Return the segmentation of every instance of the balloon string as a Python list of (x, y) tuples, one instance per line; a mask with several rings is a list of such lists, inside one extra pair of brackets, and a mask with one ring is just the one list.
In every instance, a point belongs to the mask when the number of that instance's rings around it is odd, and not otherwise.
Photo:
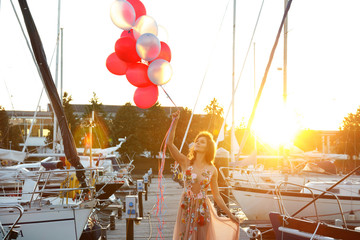
[(162, 156), (160, 156), (162, 160), (158, 167), (159, 168), (158, 175), (158, 189), (156, 209), (156, 215), (158, 218), (158, 224), (157, 229), (158, 231), (157, 238), (163, 239), (162, 233), (165, 223), (164, 218), (164, 214), (163, 210), (165, 210), (164, 207), (164, 195), (163, 197), (164, 192), (163, 177), (163, 173), (165, 162), (165, 158), (166, 152), (167, 142), (169, 138), (171, 130), (173, 126), (175, 119), (173, 119), (169, 128), (163, 140), (161, 145), (160, 150)]
[(178, 111), (179, 109), (175, 103), (174, 102), (169, 95), (165, 90), (163, 87), (164, 86), (160, 86), (164, 92), (167, 96), (177, 109)]

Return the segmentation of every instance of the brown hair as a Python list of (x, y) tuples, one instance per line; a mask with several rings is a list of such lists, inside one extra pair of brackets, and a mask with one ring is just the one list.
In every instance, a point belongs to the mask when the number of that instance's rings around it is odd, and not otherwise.
[(205, 155), (205, 159), (207, 163), (212, 165), (215, 157), (216, 151), (216, 146), (213, 136), (210, 132), (206, 131), (202, 131), (196, 136), (194, 140), (194, 144), (192, 146), (189, 151), (188, 157), (191, 161), (191, 166), (193, 163), (193, 161), (196, 157), (196, 152), (194, 151), (194, 147), (197, 140), (201, 137), (205, 137), (207, 141), (207, 143)]

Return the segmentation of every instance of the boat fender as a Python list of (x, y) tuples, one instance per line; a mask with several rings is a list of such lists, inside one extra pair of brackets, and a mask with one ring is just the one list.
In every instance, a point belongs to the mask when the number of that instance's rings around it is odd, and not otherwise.
[(47, 170), (62, 169), (64, 168), (64, 165), (62, 161), (60, 160), (56, 161), (42, 162), (41, 161), (41, 165)]

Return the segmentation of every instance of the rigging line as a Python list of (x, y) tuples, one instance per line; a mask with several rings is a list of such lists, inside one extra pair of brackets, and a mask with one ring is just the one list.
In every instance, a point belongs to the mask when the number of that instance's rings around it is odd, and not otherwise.
[[(40, 105), (40, 101), (41, 101), (44, 90), (44, 87), (42, 87), (42, 88), (38, 102), (36, 109), (33, 116), (33, 120), (30, 127), (29, 132), (26, 138), (27, 139), (23, 139), (24, 141), (24, 145), (22, 151), (22, 153), (23, 151), (24, 153), (27, 148), (26, 143), (28, 140), (30, 138), (33, 127), (33, 126), (35, 123), (38, 110), (38, 108)], [(50, 61), (50, 66), (52, 63), (52, 61), (54, 56), (55, 50), (57, 48), (54, 48), (53, 54)]]
[[(235, 94), (238, 88), (242, 74), (244, 70), (251, 47), (252, 43), (253, 43), (253, 39), (255, 35), (256, 29), (257, 31), (257, 26), (259, 22), (262, 11), (263, 6), (264, 4), (264, 0), (263, 0), (261, 5), (260, 8), (258, 15), (253, 31), (252, 36), (250, 40), (247, 52), (245, 56), (245, 57), (240, 74), (237, 81), (234, 91), (234, 95)], [(226, 120), (229, 114), (231, 107), (233, 103), (233, 98), (230, 102), (224, 121), (221, 128), (225, 128)], [(216, 143), (218, 144), (218, 140)]]
[[(24, 145), (22, 151), (22, 152), (26, 152), (25, 151), (27, 148), (26, 144), (28, 140), (30, 137), (34, 123), (35, 123), (38, 110), (38, 107), (37, 107), (33, 116), (33, 120), (30, 127), (29, 132), (27, 136), (25, 142), (24, 140)], [(45, 88), (42, 88), (40, 96), (38, 101), (38, 105), (37, 106), (41, 105), (40, 104), (40, 103), (44, 89)]]
[(200, 86), (199, 92), (194, 105), (191, 116), (190, 117), (189, 122), (186, 129), (181, 146), (179, 150), (181, 152), (183, 147), (189, 130), (192, 120), (198, 101), (200, 94), (204, 84), (204, 82), (206, 78), (208, 70), (209, 69), (213, 54), (215, 49), (216, 43), (218, 40), (220, 34), (219, 34), (223, 24), (225, 17), (230, 1), (231, 0), (229, 0), (226, 6), (221, 22), (217, 33), (215, 42), (211, 52), (207, 66), (205, 72), (202, 82)]
[[(6, 82), (5, 79), (5, 77), (3, 80), (8, 94), (10, 101), (10, 103), (12, 107), (12, 117), (14, 114), (17, 119), (17, 114), (16, 116), (14, 105), (12, 99), (12, 95), (11, 95)], [(20, 134), (21, 132), (21, 137), (24, 142), (25, 142), (25, 137), (23, 136), (20, 126), (21, 125), (17, 125), (19, 129)], [(8, 131), (10, 130), (9, 128)]]
[(255, 114), (262, 92), (263, 89), (265, 85), (267, 77), (277, 46), (283, 26), (292, 2), (292, 0), (289, 0), (288, 2), (285, 10), (283, 16), (276, 38), (275, 42), (273, 46), (265, 72), (255, 101), (251, 115), (248, 122), (247, 131), (245, 131), (239, 150), (238, 154), (237, 159), (239, 159), (240, 154), (244, 146), (250, 131), (253, 120), (255, 116)]
[[(20, 126), (21, 125), (17, 125), (20, 131), (22, 139), (24, 142), (24, 147), (22, 151), (23, 153), (26, 147), (26, 142), (30, 136), (32, 129), (33, 124), (36, 117), (38, 107), (39, 107), (43, 92), (44, 88), (43, 86), (42, 89), (38, 102), (36, 109), (36, 110), (33, 117), (33, 121), (30, 128), (28, 136), (27, 136), (25, 140), (25, 136), (23, 136)], [(13, 113), (17, 119), (18, 116), (15, 112), (15, 108), (12, 99), (12, 95), (11, 95), (6, 82), (5, 77), (3, 80), (9, 97), (11, 106), (12, 106)], [(53, 59), (56, 47), (55, 47), (53, 51), (53, 53), (49, 64), (51, 67)]]
[(12, 0), (10, 0), (12, 7), (18, 22), (21, 29), (23, 35), (26, 41), (28, 49), (31, 54), (33, 61), (37, 69), (39, 76), (42, 78), (39, 67), (37, 63), (33, 52), (28, 39), (26, 36), (25, 32), (19, 18), (14, 5)]

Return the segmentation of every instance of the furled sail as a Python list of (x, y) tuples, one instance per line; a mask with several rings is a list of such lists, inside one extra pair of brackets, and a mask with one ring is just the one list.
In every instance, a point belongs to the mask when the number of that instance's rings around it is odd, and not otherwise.
[[(36, 27), (26, 0), (19, 0), (20, 6), (26, 26), (36, 60), (37, 64), (41, 74), (41, 78), (45, 88), (51, 104), (57, 118), (59, 125), (64, 146), (64, 150), (66, 158), (71, 164), (74, 167), (78, 170), (85, 169), (81, 163), (78, 155), (73, 137), (68, 127), (68, 123), (64, 113), (63, 107), (51, 74), (41, 40)], [(85, 176), (84, 171), (77, 171), (76, 175), (83, 188), (86, 185), (85, 180)]]

